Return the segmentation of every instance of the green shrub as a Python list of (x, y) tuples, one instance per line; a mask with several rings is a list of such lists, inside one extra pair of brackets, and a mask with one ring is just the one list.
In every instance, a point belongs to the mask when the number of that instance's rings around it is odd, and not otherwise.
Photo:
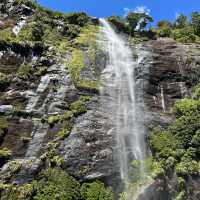
[(169, 27), (165, 27), (157, 29), (157, 33), (159, 37), (170, 37), (171, 35), (171, 28)]
[(193, 146), (199, 149), (200, 151), (200, 130), (197, 130), (195, 134), (192, 138), (191, 142), (192, 146)]
[(197, 39), (191, 26), (186, 26), (185, 28), (177, 29), (172, 30), (172, 34), (171, 34), (173, 38), (179, 42), (186, 43), (196, 42), (196, 38)]
[(73, 24), (78, 25), (82, 27), (88, 23), (89, 19), (89, 18), (85, 13), (81, 12), (79, 13), (70, 13), (65, 15), (65, 19), (69, 24)]
[(84, 200), (113, 200), (113, 193), (111, 189), (112, 188), (106, 188), (103, 183), (99, 182), (101, 181), (95, 181), (97, 182), (88, 183), (84, 183), (81, 188), (81, 193)]
[(8, 43), (13, 42), (15, 38), (13, 32), (12, 34), (12, 30), (9, 28), (1, 30), (0, 31), (0, 41), (3, 41)]
[(192, 15), (192, 26), (196, 35), (200, 36), (200, 13), (198, 12), (193, 12)]
[(41, 173), (39, 177), (39, 181), (37, 181), (33, 182), (34, 189), (36, 194), (33, 198), (35, 200), (53, 200), (57, 199), (62, 200), (79, 200), (81, 199), (80, 190), (80, 184), (66, 173), (62, 170), (54, 168), (49, 168)]
[(126, 21), (122, 18), (118, 16), (112, 16), (108, 18), (108, 20), (113, 26), (114, 24), (114, 26), (118, 31), (126, 33), (129, 33), (129, 28), (126, 23)]
[(32, 67), (30, 65), (26, 64), (22, 64), (19, 68), (17, 74), (18, 78), (26, 80), (25, 79), (31, 78), (30, 77), (32, 74)]
[(161, 163), (159, 162), (153, 161), (152, 164), (152, 177), (155, 178), (164, 177), (165, 173), (165, 171)]
[(151, 149), (156, 158), (167, 158), (171, 156), (174, 156), (175, 154), (176, 149), (178, 149), (179, 145), (179, 143), (175, 136), (172, 134), (170, 132), (157, 129), (154, 129), (151, 134), (150, 137), (150, 141)]
[(187, 115), (193, 115), (191, 114), (196, 113), (200, 111), (200, 101), (195, 100), (191, 99), (185, 99), (181, 100), (175, 103), (174, 107), (174, 111), (178, 116)]
[(181, 145), (181, 147), (186, 148), (190, 146), (191, 142), (192, 139), (198, 129), (200, 129), (200, 114), (199, 114), (195, 112), (189, 114), (181, 116), (177, 119), (175, 121), (172, 125), (168, 128), (171, 133), (176, 136), (177, 139)]
[(182, 14), (180, 14), (176, 19), (174, 25), (176, 28), (183, 28), (187, 26), (188, 25), (188, 21), (187, 16), (186, 16)]
[(17, 187), (18, 186), (10, 185), (6, 185), (3, 189), (3, 191), (1, 195), (1, 200), (32, 200), (32, 196), (34, 191), (33, 186), (32, 184), (25, 184), (25, 185)]
[(63, 27), (62, 31), (62, 35), (67, 37), (71, 39), (73, 39), (77, 37), (81, 31), (81, 30), (80, 26), (72, 24), (67, 24), (67, 25)]

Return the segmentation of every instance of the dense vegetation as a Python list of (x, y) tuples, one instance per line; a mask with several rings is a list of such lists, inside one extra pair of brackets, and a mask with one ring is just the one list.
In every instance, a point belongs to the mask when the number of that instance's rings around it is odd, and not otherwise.
[(7, 184), (0, 184), (0, 194), (2, 200), (102, 200), (104, 199), (109, 200), (113, 200), (113, 194), (111, 189), (104, 186), (104, 184), (99, 181), (95, 181), (90, 183), (83, 183), (82, 185), (64, 171), (58, 168), (50, 168), (41, 172), (37, 178), (37, 179), (25, 185), (17, 186)]
[(146, 36), (151, 36), (153, 35), (152, 32), (146, 29), (145, 29), (148, 23), (153, 22), (153, 18), (147, 14), (145, 13), (141, 13), (129, 12), (126, 17), (114, 16), (109, 17), (108, 20), (111, 24), (113, 24), (118, 31), (123, 32), (132, 36), (136, 36), (138, 34), (142, 35), (143, 34)]
[(188, 17), (182, 14), (179, 15), (174, 22), (172, 22), (165, 20), (159, 21), (156, 28), (146, 28), (147, 24), (153, 21), (152, 16), (151, 18), (148, 14), (142, 13), (138, 13), (130, 12), (126, 17), (114, 16), (109, 17), (108, 20), (111, 23), (116, 27), (118, 31), (134, 36), (140, 35), (140, 36), (144, 35), (150, 37), (154, 36), (161, 37), (170, 37), (178, 41), (179, 42), (186, 43), (190, 43), (194, 42), (199, 43), (200, 41), (200, 13), (198, 12), (193, 12), (191, 15), (191, 19), (188, 19)]
[(153, 155), (154, 161), (162, 170), (156, 176), (165, 178), (168, 177), (172, 177), (174, 170), (178, 177), (179, 189), (179, 193), (173, 195), (178, 197), (176, 199), (183, 199), (186, 195), (186, 182), (191, 176), (195, 176), (199, 175), (200, 171), (200, 135), (200, 105), (199, 92), (200, 90), (199, 85), (194, 88), (194, 99), (184, 99), (177, 102), (174, 107), (174, 112), (176, 116), (175, 122), (165, 129), (160, 127), (154, 128), (151, 132), (150, 139), (150, 143)]
[(159, 37), (171, 37), (178, 41), (178, 42), (189, 43), (195, 42), (199, 43), (200, 41), (200, 13), (198, 12), (193, 12), (191, 15), (191, 19), (188, 19), (187, 16), (186, 16), (182, 14), (179, 15), (174, 22), (172, 22), (164, 20), (158, 22), (156, 31)]

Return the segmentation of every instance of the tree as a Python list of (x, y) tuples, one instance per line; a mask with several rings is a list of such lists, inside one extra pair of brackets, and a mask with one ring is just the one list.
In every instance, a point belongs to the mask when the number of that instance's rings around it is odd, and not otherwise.
[(166, 20), (162, 20), (158, 22), (157, 25), (158, 28), (162, 28), (167, 27), (171, 28), (172, 26), (171, 22), (170, 22)]
[(108, 18), (108, 20), (113, 26), (114, 24), (114, 26), (119, 32), (123, 32), (128, 33), (129, 29), (128, 31), (128, 27), (127, 24), (126, 24), (124, 19), (122, 17), (116, 16), (112, 16)]
[(199, 36), (200, 36), (200, 13), (198, 12), (193, 12), (192, 15), (192, 24), (194, 31), (195, 34)]
[(188, 25), (188, 21), (187, 16), (186, 16), (182, 14), (180, 14), (176, 19), (174, 24), (176, 28), (183, 28), (187, 26)]
[(145, 13), (137, 13), (131, 12), (127, 15), (126, 19), (129, 25), (130, 30), (131, 34), (132, 32), (133, 34), (136, 29), (139, 30), (143, 30), (149, 22), (153, 22), (153, 21), (152, 17), (151, 17)]

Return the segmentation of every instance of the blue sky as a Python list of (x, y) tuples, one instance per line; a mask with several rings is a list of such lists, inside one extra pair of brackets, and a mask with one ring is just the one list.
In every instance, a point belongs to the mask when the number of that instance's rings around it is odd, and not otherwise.
[(77, 12), (82, 11), (86, 13), (91, 16), (101, 17), (105, 17), (113, 15), (124, 15), (127, 10), (132, 10), (146, 8), (144, 9), (148, 10), (153, 17), (156, 22), (161, 19), (174, 20), (176, 15), (182, 13), (189, 15), (193, 11), (200, 11), (200, 4), (199, 0), (38, 0), (38, 3), (46, 7), (56, 10), (64, 12)]

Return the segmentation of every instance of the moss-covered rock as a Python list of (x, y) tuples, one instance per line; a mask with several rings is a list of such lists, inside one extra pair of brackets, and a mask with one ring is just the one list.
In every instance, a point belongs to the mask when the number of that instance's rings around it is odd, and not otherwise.
[(70, 105), (70, 109), (76, 117), (78, 115), (84, 113), (87, 111), (87, 106), (90, 101), (91, 98), (88, 96), (82, 96), (79, 98), (80, 99), (74, 102)]

